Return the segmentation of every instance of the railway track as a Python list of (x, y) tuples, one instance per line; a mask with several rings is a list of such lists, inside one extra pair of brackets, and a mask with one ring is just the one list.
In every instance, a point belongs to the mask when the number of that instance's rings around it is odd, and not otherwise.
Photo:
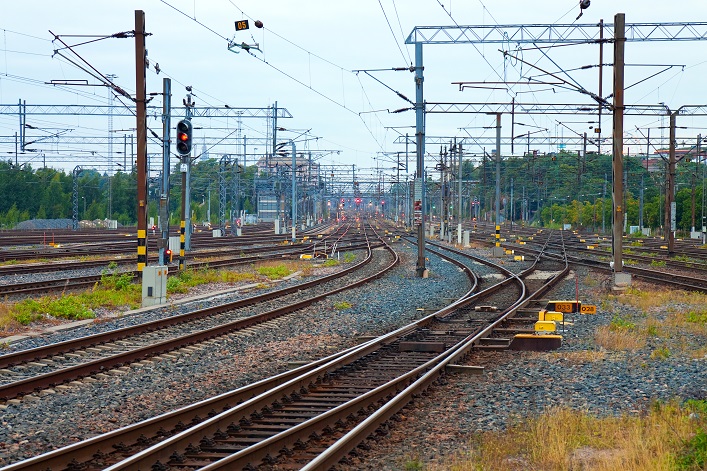
[[(703, 278), (694, 275), (690, 276), (667, 272), (655, 269), (645, 268), (629, 265), (625, 265), (622, 270), (637, 278), (650, 282), (669, 286), (690, 291), (707, 292), (707, 278)], [(577, 256), (567, 255), (566, 258), (571, 264), (584, 266), (607, 273), (613, 272), (608, 263), (608, 262), (585, 256)], [(540, 250), (526, 246), (521, 246), (513, 245), (513, 249), (517, 252), (533, 255), (537, 255)], [(544, 257), (557, 259), (563, 257), (563, 254), (546, 251)], [(700, 271), (693, 267), (696, 271)]]
[[(157, 470), (216, 469), (258, 469), (261, 465), (268, 469), (327, 469), (360, 447), (365, 448), (366, 439), (382, 432), (380, 427), (416, 395), (420, 394), (444, 373), (446, 367), (466, 355), (518, 310), (547, 288), (548, 284), (530, 294), (520, 278), (534, 271), (535, 263), (519, 276), (498, 265), (498, 270), (507, 274), (505, 279), (479, 292), (470, 291), (447, 307), (407, 326), (343, 352), (279, 377), (263, 381), (229, 394), (228, 401), (203, 403), (153, 419), (4, 468), (8, 471), (36, 467), (58, 469), (153, 469)], [(514, 300), (500, 312), (475, 312), (474, 318), (469, 317), (469, 307), (494, 295), (504, 287), (516, 291)], [(209, 418), (192, 425), (194, 407), (202, 411), (210, 407)]]
[[(237, 247), (238, 256), (228, 256), (222, 251), (207, 251), (192, 255), (206, 261), (192, 261), (188, 266), (193, 269), (233, 267), (233, 266), (246, 265), (268, 259), (277, 259), (311, 253), (315, 251), (322, 253), (335, 247), (341, 250), (359, 250), (367, 244), (356, 236), (345, 238), (335, 233), (321, 239), (316, 239), (312, 242), (284, 246), (280, 244), (275, 246), (253, 247)], [(0, 285), (0, 296), (17, 296), (60, 291), (62, 292), (89, 288), (101, 281), (103, 275), (82, 275), (69, 274), (62, 277), (27, 282), (11, 283)], [(73, 262), (38, 265), (22, 267), (18, 273), (31, 273), (46, 272), (46, 266), (58, 270), (63, 269), (73, 270), (98, 266), (104, 266), (109, 262), (103, 261), (93, 261), (89, 262)], [(13, 267), (0, 269), (0, 274), (15, 274)], [(135, 270), (123, 272), (135, 278), (139, 278), (141, 272)], [(173, 265), (168, 268), (171, 275), (177, 272), (177, 268)], [(325, 244), (326, 240), (330, 242), (327, 248)]]
[[(151, 357), (259, 324), (295, 311), (335, 293), (374, 279), (397, 264), (397, 257), (391, 257), (392, 262), (377, 262), (374, 275), (351, 280), (344, 287), (337, 279), (354, 273), (373, 261), (373, 249), (369, 245), (366, 258), (359, 263), (342, 271), (314, 280), (286, 288), (228, 303), (123, 329), (108, 332), (61, 343), (0, 356), (0, 394), (0, 398), (9, 399), (80, 378), (87, 375), (103, 372)], [(252, 306), (265, 311), (259, 314), (241, 311)]]

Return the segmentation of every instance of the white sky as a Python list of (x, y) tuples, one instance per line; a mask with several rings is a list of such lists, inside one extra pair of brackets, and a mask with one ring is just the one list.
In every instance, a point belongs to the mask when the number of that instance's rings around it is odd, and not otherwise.
[[(97, 87), (55, 87), (44, 84), (51, 80), (94, 79), (59, 57), (52, 57), (52, 35), (106, 35), (134, 29), (134, 9), (145, 10), (148, 54), (152, 64), (158, 63), (163, 73), (147, 72), (148, 93), (161, 92), (163, 76), (172, 78), (173, 106), (180, 106), (187, 84), (193, 87), (198, 105), (268, 108), (276, 101), (294, 116), (277, 124), (297, 131), (280, 133), (284, 140), (311, 128), (308, 149), (325, 154), (319, 162), (354, 165), (361, 169), (380, 167), (391, 173), (391, 161), (380, 153), (406, 150), (393, 142), (398, 132), (414, 134), (415, 115), (412, 111), (392, 115), (388, 111), (411, 106), (369, 76), (351, 70), (407, 67), (414, 58), (414, 48), (403, 41), (415, 26), (573, 23), (579, 11), (577, 0), (379, 0), (203, 0), (127, 1), (67, 0), (63, 2), (36, 0), (5, 3), (0, 21), (0, 104), (16, 104), (20, 98), (29, 104), (108, 104), (108, 89)], [(451, 82), (517, 80), (537, 73), (526, 66), (505, 62), (496, 45), (437, 45), (424, 47), (425, 97), (428, 102), (509, 102), (512, 95), (504, 91), (466, 90), (462, 92)], [(626, 91), (626, 104), (665, 102), (672, 110), (686, 104), (707, 104), (704, 79), (707, 71), (707, 43), (701, 42), (627, 43), (626, 63), (680, 65)], [(626, 23), (688, 21), (707, 21), (707, 0), (593, 0), (578, 24), (612, 23), (615, 12), (626, 13)], [(75, 50), (102, 74), (117, 74), (116, 83), (133, 94), (135, 88), (134, 39), (106, 39)], [(49, 166), (71, 169), (76, 163), (88, 167), (122, 160), (123, 132), (117, 132), (111, 160), (107, 148), (94, 147), (94, 156), (72, 146), (45, 141), (31, 146), (43, 150)], [(28, 116), (27, 123), (43, 130), (28, 130), (28, 140), (66, 130), (68, 136), (108, 136), (108, 118)], [(428, 115), (428, 136), (465, 136), (464, 126), (476, 137), (495, 137), (491, 115)], [(515, 117), (517, 121), (538, 127), (515, 127), (515, 135), (547, 128), (546, 135), (572, 135), (555, 121), (560, 120), (577, 132), (587, 132), (592, 117), (554, 116)], [(599, 47), (584, 45), (549, 50), (548, 55), (565, 70), (598, 63)], [(558, 89), (519, 94), (515, 100), (525, 102), (587, 103), (590, 99), (573, 91)], [(236, 119), (194, 119), (197, 148), (201, 152), (201, 136), (221, 137), (237, 129)], [(375, 77), (414, 101), (415, 91), (411, 72), (374, 72)], [(0, 115), (0, 154), (14, 159), (14, 133), (18, 131), (18, 116)], [(233, 54), (227, 50), (225, 38), (235, 37), (234, 21), (250, 17), (251, 30), (237, 33), (237, 42), (259, 43), (263, 52)], [(248, 153), (262, 153), (266, 147), (255, 140), (266, 135), (265, 120), (243, 119), (241, 134), (249, 138)], [(627, 118), (625, 129), (628, 135), (641, 135), (635, 128), (653, 128), (651, 136), (660, 136), (661, 118), (653, 116)], [(705, 118), (680, 118), (680, 136), (706, 135)], [(591, 92), (598, 92), (598, 68), (571, 72), (571, 77)], [(655, 67), (627, 67), (626, 86), (663, 69)], [(536, 51), (525, 51), (522, 58), (554, 73), (559, 69)], [(117, 130), (133, 128), (135, 121), (116, 117), (112, 127)], [(43, 157), (29, 152), (19, 157), (19, 162), (30, 161), (36, 169)], [(611, 92), (612, 68), (604, 68), (604, 96)], [(211, 150), (211, 157), (241, 150), (218, 147)], [(611, 45), (604, 47), (604, 63), (613, 62)], [(160, 135), (162, 122), (150, 119), (148, 125)], [(510, 136), (510, 118), (504, 117), (503, 136)], [(603, 120), (604, 136), (611, 130), (610, 117)], [(427, 153), (439, 154), (439, 146), (428, 146)], [(255, 19), (263, 21), (265, 29), (254, 28)], [(65, 38), (72, 45), (87, 38)], [(150, 103), (161, 107), (160, 95)], [(153, 143), (149, 152), (160, 152)]]

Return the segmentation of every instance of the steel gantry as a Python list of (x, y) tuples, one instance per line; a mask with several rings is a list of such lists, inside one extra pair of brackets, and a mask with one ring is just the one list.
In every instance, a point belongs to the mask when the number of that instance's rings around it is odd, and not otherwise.
[[(424, 175), (425, 137), (425, 114), (429, 112), (473, 112), (497, 115), (497, 169), (500, 162), (500, 123), (501, 109), (490, 111), (486, 105), (443, 103), (431, 104), (428, 111), (423, 92), (423, 45), (428, 44), (560, 44), (597, 44), (614, 43), (614, 83), (613, 104), (609, 105), (601, 96), (587, 93), (595, 99), (596, 103), (578, 106), (555, 105), (559, 111), (570, 112), (574, 114), (600, 112), (603, 108), (610, 109), (614, 114), (613, 146), (614, 150), (614, 225), (618, 225), (623, 216), (623, 208), (616, 202), (622, 200), (623, 188), (622, 176), (623, 154), (623, 116), (626, 112), (623, 95), (624, 46), (626, 42), (671, 41), (694, 41), (707, 39), (707, 22), (640, 23), (626, 24), (624, 13), (617, 13), (613, 23), (583, 24), (491, 25), (461, 26), (425, 26), (415, 27), (404, 43), (415, 45), (415, 74), (416, 100), (414, 106), (416, 116), (417, 177)], [(614, 273), (622, 272), (621, 241), (621, 226), (614, 228), (613, 245)], [(418, 255), (417, 272), (421, 277), (424, 272), (424, 208), (422, 222), (418, 228)], [(516, 104), (498, 104), (507, 109)], [(532, 105), (526, 111), (539, 113)], [(497, 186), (501, 184), (497, 172)], [(609, 38), (604, 38), (604, 32), (608, 33)], [(424, 206), (424, 190), (421, 195)], [(496, 216), (498, 225), (498, 210)]]

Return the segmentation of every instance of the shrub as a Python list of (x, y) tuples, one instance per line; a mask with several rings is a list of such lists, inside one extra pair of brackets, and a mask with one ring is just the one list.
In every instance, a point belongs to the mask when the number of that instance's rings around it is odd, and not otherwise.
[(276, 265), (265, 265), (258, 267), (257, 272), (261, 275), (268, 277), (270, 279), (280, 279), (292, 273), (284, 264), (280, 264)]

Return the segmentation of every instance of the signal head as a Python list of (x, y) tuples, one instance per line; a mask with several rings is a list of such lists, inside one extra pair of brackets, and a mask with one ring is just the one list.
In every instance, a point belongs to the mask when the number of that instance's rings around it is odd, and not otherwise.
[(190, 155), (192, 148), (192, 132), (193, 128), (190, 120), (184, 119), (177, 124), (177, 141), (176, 145), (177, 151), (180, 155)]

